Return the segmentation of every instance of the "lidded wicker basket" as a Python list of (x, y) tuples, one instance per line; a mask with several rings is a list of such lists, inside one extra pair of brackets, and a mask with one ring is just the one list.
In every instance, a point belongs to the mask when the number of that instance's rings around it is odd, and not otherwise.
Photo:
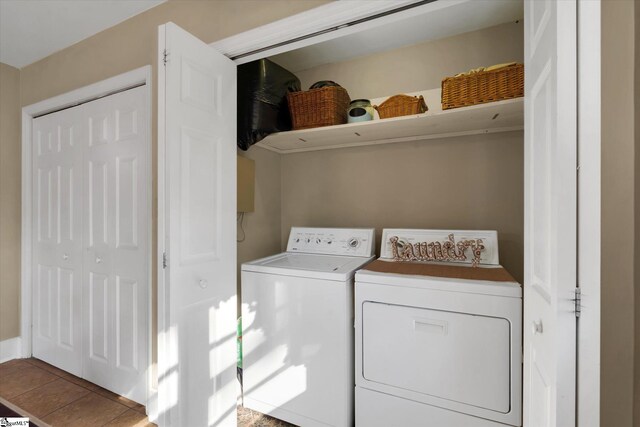
[(378, 106), (373, 106), (378, 112), (380, 119), (384, 119), (389, 118), (408, 115), (419, 114), (426, 112), (428, 108), (424, 100), (423, 96), (412, 96), (401, 94), (390, 97)]
[(287, 95), (288, 104), (291, 115), (293, 128), (294, 130), (341, 124), (347, 123), (347, 111), (350, 102), (350, 98), (347, 91), (343, 88), (339, 86), (327, 86), (322, 88), (312, 89), (307, 91), (289, 92)]
[(442, 106), (443, 110), (514, 98), (524, 96), (524, 64), (515, 64), (488, 71), (481, 71), (442, 79)]

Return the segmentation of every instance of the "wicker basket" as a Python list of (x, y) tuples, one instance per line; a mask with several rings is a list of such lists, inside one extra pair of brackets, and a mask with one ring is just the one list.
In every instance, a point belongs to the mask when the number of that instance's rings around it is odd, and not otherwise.
[(422, 96), (417, 97), (400, 94), (390, 97), (378, 106), (373, 106), (378, 112), (380, 119), (384, 119), (389, 118), (408, 115), (419, 114), (423, 113), (428, 110), (428, 108)]
[(347, 123), (347, 110), (349, 106), (350, 100), (348, 93), (344, 88), (337, 86), (330, 86), (306, 91), (292, 92), (287, 94), (289, 110), (291, 114), (293, 129), (297, 130), (302, 129), (334, 125)]
[(524, 64), (516, 64), (511, 66), (489, 71), (484, 71), (456, 77), (448, 77), (442, 80), (442, 106), (443, 110), (514, 98), (524, 96)]

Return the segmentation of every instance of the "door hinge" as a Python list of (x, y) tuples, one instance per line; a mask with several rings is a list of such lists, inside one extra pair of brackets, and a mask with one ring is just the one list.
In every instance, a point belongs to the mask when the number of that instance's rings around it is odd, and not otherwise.
[(166, 269), (167, 267), (167, 255), (165, 251), (164, 253), (163, 251), (162, 262), (163, 269)]
[(163, 51), (163, 62), (164, 66), (166, 66), (168, 62), (168, 59), (169, 53), (165, 48)]
[(574, 302), (574, 306), (575, 318), (579, 318), (581, 314), (581, 307), (582, 309), (581, 302), (581, 288), (577, 287), (575, 288), (574, 299), (571, 300)]

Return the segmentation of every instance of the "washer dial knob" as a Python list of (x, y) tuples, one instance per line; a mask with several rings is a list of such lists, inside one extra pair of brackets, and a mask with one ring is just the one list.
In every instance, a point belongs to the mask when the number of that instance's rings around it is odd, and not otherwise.
[(355, 248), (359, 246), (360, 242), (358, 238), (353, 237), (349, 239), (347, 243), (350, 248)]

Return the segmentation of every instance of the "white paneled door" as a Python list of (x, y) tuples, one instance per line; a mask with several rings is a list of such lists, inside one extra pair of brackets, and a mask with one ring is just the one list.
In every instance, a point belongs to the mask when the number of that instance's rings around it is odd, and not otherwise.
[(149, 228), (150, 208), (148, 201), (148, 131), (145, 87), (138, 87), (55, 113), (34, 120), (34, 231), (34, 313), (33, 350), (34, 356), (138, 402), (146, 403), (146, 371), (148, 363)]
[(576, 0), (553, 1), (549, 0), (526, 0), (525, 6), (525, 244), (524, 319), (524, 426), (537, 427), (567, 427), (575, 425), (576, 397), (576, 320), (573, 301), (576, 284), (576, 249), (577, 193), (576, 170), (577, 163)]
[(149, 254), (147, 191), (147, 134), (145, 87), (139, 87), (85, 104), (87, 132), (84, 160), (83, 201), (84, 259), (83, 281), (84, 311), (84, 375), (86, 379), (139, 402), (146, 400), (146, 384), (144, 380), (148, 361), (147, 321)]
[(33, 125), (33, 215), (32, 219), (33, 241), (33, 355), (76, 375), (82, 375), (82, 260), (83, 256), (82, 207), (82, 146), (86, 133), (81, 110), (77, 107), (50, 114), (34, 120)]
[(204, 43), (170, 22), (159, 28), (159, 104), (159, 246), (166, 251), (166, 268), (159, 273), (159, 329), (159, 409), (161, 425), (182, 426), (235, 426), (237, 391), (235, 351), (236, 329), (236, 238), (235, 230), (236, 194), (236, 67), (233, 62)]

